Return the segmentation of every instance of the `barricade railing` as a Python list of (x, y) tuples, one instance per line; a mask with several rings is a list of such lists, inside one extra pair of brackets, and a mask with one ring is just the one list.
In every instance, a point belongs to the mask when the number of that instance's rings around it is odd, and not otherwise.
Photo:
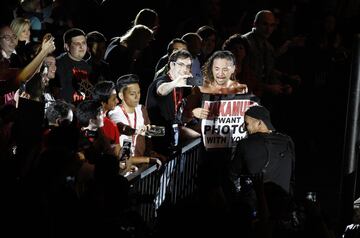
[(196, 190), (196, 179), (199, 162), (201, 143), (201, 138), (197, 138), (186, 143), (181, 149), (181, 153), (179, 153), (162, 166), (164, 167), (157, 171), (155, 165), (146, 166), (139, 169), (138, 173), (128, 177), (131, 182), (135, 192), (139, 194), (140, 200), (138, 207), (140, 213), (146, 222), (151, 223), (155, 220), (157, 210), (165, 201), (171, 204), (175, 204), (179, 201), (188, 198), (192, 196)]

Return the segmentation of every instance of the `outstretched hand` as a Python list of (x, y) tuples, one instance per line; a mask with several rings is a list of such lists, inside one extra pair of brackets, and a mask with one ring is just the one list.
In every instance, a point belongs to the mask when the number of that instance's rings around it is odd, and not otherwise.
[(140, 127), (140, 128), (136, 130), (136, 134), (140, 135), (145, 136), (146, 131), (147, 131), (152, 127), (153, 127), (152, 125), (148, 124), (146, 125), (144, 125)]
[(55, 51), (55, 49), (56, 49), (54, 40), (55, 38), (50, 34), (46, 34), (44, 37), (42, 42), (41, 51), (44, 51), (46, 55), (51, 53)]
[(157, 170), (159, 170), (161, 168), (162, 164), (161, 160), (157, 159), (159, 158), (154, 158), (150, 157), (149, 159), (149, 163), (152, 164), (156, 164)]

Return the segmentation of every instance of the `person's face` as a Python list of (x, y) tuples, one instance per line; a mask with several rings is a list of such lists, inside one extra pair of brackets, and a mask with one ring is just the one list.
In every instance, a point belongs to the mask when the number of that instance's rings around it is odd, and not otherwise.
[(55, 77), (56, 69), (57, 69), (56, 65), (56, 61), (55, 57), (51, 56), (47, 56), (44, 61), (44, 62), (48, 67), (48, 71), (47, 78), (50, 79), (54, 79)]
[(187, 50), (187, 45), (179, 42), (173, 44), (173, 48), (172, 52), (174, 52), (180, 50)]
[(245, 115), (244, 119), (247, 132), (249, 133), (247, 134), (252, 134), (258, 132), (259, 130), (260, 122), (259, 120), (246, 115)]
[(200, 37), (196, 37), (190, 41), (188, 45), (188, 49), (190, 53), (194, 56), (196, 56), (200, 54), (201, 53), (202, 45), (202, 39)]
[(202, 50), (205, 55), (209, 55), (210, 54), (214, 51), (216, 44), (216, 36), (214, 35), (209, 36), (208, 38), (204, 38), (202, 42)]
[(90, 119), (90, 128), (93, 130), (95, 130), (104, 126), (104, 114), (102, 110), (99, 110), (101, 111), (97, 114), (96, 119)]
[(91, 55), (95, 58), (101, 60), (99, 59), (103, 59), (106, 51), (106, 43), (104, 42), (97, 42), (93, 43), (93, 44), (89, 50), (90, 50)]
[(117, 100), (116, 93), (115, 89), (114, 89), (111, 94), (110, 98), (108, 99), (107, 103), (104, 103), (103, 105), (104, 111), (106, 111), (113, 110), (115, 107), (117, 103)]
[(85, 56), (87, 48), (87, 45), (85, 36), (80, 35), (72, 38), (71, 41), (70, 45), (67, 46), (69, 52), (73, 59), (77, 60), (81, 60)]
[(73, 121), (73, 111), (71, 110), (69, 110), (68, 115), (66, 118), (67, 121), (68, 119), (70, 123), (71, 122)]
[(29, 24), (25, 24), (23, 29), (20, 33), (19, 37), (18, 37), (20, 41), (24, 41), (29, 42), (30, 40), (30, 26)]
[(236, 59), (236, 62), (242, 62), (242, 61), (245, 57), (246, 56), (246, 52), (245, 47), (241, 44), (237, 44), (232, 52), (234, 55)]
[(263, 16), (261, 16), (256, 24), (256, 33), (260, 35), (262, 37), (266, 39), (267, 39), (270, 37), (276, 26), (276, 21), (274, 15), (270, 13), (264, 13)]
[(145, 34), (143, 38), (142, 39), (138, 41), (138, 50), (143, 50), (149, 46), (152, 41), (154, 41), (154, 38), (153, 34)]
[(141, 94), (140, 93), (140, 87), (138, 83), (134, 83), (136, 84), (129, 84), (126, 89), (125, 88), (121, 94), (120, 92), (120, 98), (122, 101), (122, 103), (125, 103), (128, 107), (135, 108), (139, 103)]
[(17, 37), (11, 29), (11, 28), (7, 26), (1, 29), (0, 30), (0, 46), (3, 51), (9, 56), (15, 49), (18, 43), (18, 39)]
[(216, 85), (221, 86), (226, 86), (226, 85), (229, 81), (232, 74), (234, 73), (235, 67), (232, 61), (230, 61), (226, 59), (221, 58), (217, 58), (213, 60), (212, 70), (213, 74)]
[(191, 73), (191, 67), (192, 63), (190, 58), (178, 58), (175, 62), (171, 62), (172, 65), (170, 69), (173, 77), (176, 78), (180, 76), (186, 75), (190, 75)]

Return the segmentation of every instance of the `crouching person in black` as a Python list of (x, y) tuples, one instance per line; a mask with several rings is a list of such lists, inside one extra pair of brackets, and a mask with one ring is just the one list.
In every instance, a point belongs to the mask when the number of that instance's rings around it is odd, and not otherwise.
[(289, 136), (276, 132), (271, 122), (269, 111), (265, 108), (261, 106), (251, 106), (245, 113), (244, 118), (248, 136), (239, 142), (236, 149), (235, 155), (228, 169), (228, 175), (230, 188), (226, 191), (231, 191), (229, 197), (231, 197), (233, 206), (240, 206), (247, 211), (247, 218), (256, 218), (256, 197), (254, 189), (252, 188), (253, 176), (262, 172), (264, 182), (272, 182), (278, 185), (291, 195), (293, 193), (295, 164), (295, 157), (294, 144), (292, 140)]

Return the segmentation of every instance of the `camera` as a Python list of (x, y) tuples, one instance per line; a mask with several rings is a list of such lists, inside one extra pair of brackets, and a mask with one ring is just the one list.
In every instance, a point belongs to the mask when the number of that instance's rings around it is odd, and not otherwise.
[(90, 138), (97, 138), (98, 136), (98, 132), (97, 130), (95, 131), (87, 129), (84, 131), (84, 133), (85, 137)]
[(150, 127), (145, 133), (145, 136), (149, 137), (164, 136), (165, 134), (165, 127), (161, 126), (154, 126)]

